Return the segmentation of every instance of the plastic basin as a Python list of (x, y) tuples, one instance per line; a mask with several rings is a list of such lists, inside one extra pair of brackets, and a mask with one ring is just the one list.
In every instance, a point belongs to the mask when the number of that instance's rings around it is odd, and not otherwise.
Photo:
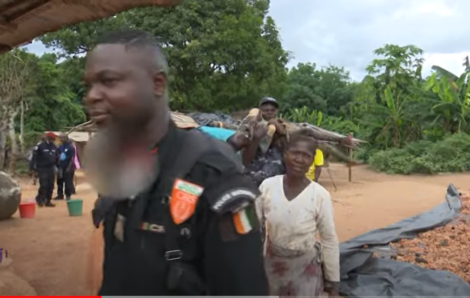
[(81, 216), (82, 214), (83, 200), (81, 199), (70, 199), (72, 200), (67, 200), (67, 205), (69, 216)]

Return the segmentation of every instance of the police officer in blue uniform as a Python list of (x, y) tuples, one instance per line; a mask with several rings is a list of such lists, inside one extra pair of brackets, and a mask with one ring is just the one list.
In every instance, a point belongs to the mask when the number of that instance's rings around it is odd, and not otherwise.
[(113, 132), (115, 142), (107, 148), (100, 145), (100, 151), (110, 151), (130, 143), (145, 146), (154, 166), (150, 169), (153, 180), (149, 187), (135, 195), (125, 198), (111, 198), (102, 193), (93, 210), (93, 219), (96, 226), (103, 224), (105, 247), (102, 285), (98, 295), (140, 295), (153, 296), (176, 295), (225, 295), (268, 296), (268, 287), (263, 264), (261, 235), (253, 202), (260, 194), (256, 186), (245, 177), (232, 149), (228, 144), (213, 139), (196, 130), (180, 130), (171, 121), (167, 91), (167, 67), (163, 54), (151, 36), (139, 31), (109, 33), (88, 55), (85, 73), (85, 81), (88, 89), (85, 101), (89, 114), (98, 127), (97, 140), (99, 135)]
[(57, 152), (57, 148), (53, 142), (54, 138), (54, 134), (47, 133), (39, 143), (33, 148), (32, 157), (30, 163), (30, 172), (36, 172), (39, 180), (39, 187), (36, 199), (37, 205), (40, 207), (46, 206), (47, 207), (52, 207), (56, 206), (51, 202), (54, 186), (55, 171), (58, 157)]
[(61, 134), (60, 137), (61, 144), (58, 149), (58, 154), (59, 158), (58, 162), (57, 183), (57, 196), (54, 200), (64, 200), (64, 192), (66, 200), (70, 200), (72, 194), (74, 190), (73, 179), (74, 174), (73, 163), (73, 158), (75, 154), (75, 150), (68, 138), (67, 134)]

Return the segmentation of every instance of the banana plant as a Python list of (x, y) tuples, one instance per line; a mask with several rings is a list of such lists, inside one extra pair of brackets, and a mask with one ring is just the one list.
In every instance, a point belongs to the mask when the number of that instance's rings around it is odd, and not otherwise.
[(408, 112), (406, 108), (409, 98), (401, 93), (396, 91), (394, 93), (391, 86), (387, 86), (382, 93), (381, 99), (382, 103), (376, 103), (369, 107), (370, 114), (365, 119), (361, 119), (360, 122), (366, 126), (371, 128), (371, 133), (370, 137), (387, 149), (390, 144), (394, 147), (400, 147), (411, 129), (413, 129), (409, 122)]
[(452, 81), (456, 81), (459, 77), (451, 72), (439, 66), (438, 66), (435, 65), (430, 68), (435, 71), (435, 74), (439, 77), (446, 77), (452, 80)]
[(434, 103), (431, 109), (435, 116), (433, 124), (443, 120), (444, 128), (445, 130), (452, 133), (461, 132), (463, 126), (467, 125), (467, 123), (470, 117), (470, 85), (468, 82), (470, 76), (470, 72), (466, 70), (456, 81), (446, 76), (439, 76), (435, 73), (430, 76), (424, 86), (424, 90), (433, 92), (437, 96), (438, 101)]
[(281, 118), (286, 118), (291, 121), (294, 122), (299, 123), (304, 122), (318, 126), (320, 126), (322, 122), (323, 118), (323, 114), (320, 111), (310, 110), (305, 106), (301, 108), (290, 109), (286, 114), (287, 115), (281, 115)]

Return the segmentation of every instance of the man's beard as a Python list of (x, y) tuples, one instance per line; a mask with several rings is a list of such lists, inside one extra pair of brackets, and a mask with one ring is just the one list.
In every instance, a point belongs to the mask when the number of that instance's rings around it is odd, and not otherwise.
[(85, 149), (85, 160), (84, 167), (88, 180), (103, 197), (119, 200), (129, 199), (133, 199), (139, 194), (149, 188), (158, 176), (159, 168), (156, 160), (157, 156), (153, 155), (153, 159), (147, 158), (150, 154), (144, 150), (148, 149), (143, 147), (142, 154), (134, 156), (125, 156), (121, 144), (122, 140), (120, 130), (110, 127), (101, 130), (89, 141)]

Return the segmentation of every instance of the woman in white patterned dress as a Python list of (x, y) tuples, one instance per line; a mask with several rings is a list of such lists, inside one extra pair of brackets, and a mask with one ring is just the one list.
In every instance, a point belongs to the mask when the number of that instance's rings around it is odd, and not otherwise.
[(286, 175), (280, 175), (266, 179), (259, 187), (264, 196), (257, 200), (257, 209), (259, 218), (265, 231), (265, 264), (270, 286), (271, 295), (280, 296), (294, 296), (319, 297), (324, 290), (331, 296), (338, 296), (337, 292), (339, 280), (339, 254), (338, 241), (334, 226), (332, 205), (329, 193), (319, 184), (307, 179), (305, 175), (313, 161), (316, 148), (316, 143), (308, 129), (302, 129), (292, 134), (284, 155), (284, 160), (286, 168)]

